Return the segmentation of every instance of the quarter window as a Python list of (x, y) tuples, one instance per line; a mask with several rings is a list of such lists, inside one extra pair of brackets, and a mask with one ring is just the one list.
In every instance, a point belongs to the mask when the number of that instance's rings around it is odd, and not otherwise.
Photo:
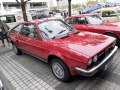
[(21, 30), (22, 24), (19, 25), (12, 30), (11, 33), (18, 34), (22, 31)]

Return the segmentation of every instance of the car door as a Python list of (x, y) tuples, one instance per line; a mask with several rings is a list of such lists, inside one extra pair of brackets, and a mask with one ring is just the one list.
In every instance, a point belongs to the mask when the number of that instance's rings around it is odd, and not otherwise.
[(80, 17), (76, 17), (74, 18), (70, 18), (67, 20), (65, 21), (69, 24), (71, 24), (71, 26), (72, 26), (78, 30), (79, 31), (86, 31), (87, 27), (86, 28), (86, 23), (85, 18)]
[(24, 49), (24, 50), (33, 55), (37, 56), (37, 57), (45, 59), (47, 56), (47, 52), (44, 41), (41, 40), (39, 35), (35, 24), (24, 24), (23, 29), (23, 33), (22, 31), (23, 35), (22, 38), (23, 42), (22, 40), (22, 46)]
[(21, 32), (23, 24), (20, 24), (18, 25), (12, 29), (9, 33), (10, 40), (14, 42), (17, 46), (19, 48), (21, 48), (21, 43), (20, 42), (21, 38), (20, 40), (21, 36)]

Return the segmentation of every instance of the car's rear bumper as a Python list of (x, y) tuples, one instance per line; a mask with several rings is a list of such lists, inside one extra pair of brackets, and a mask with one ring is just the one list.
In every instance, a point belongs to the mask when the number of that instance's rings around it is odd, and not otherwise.
[(112, 60), (110, 58), (114, 55), (117, 50), (118, 47), (116, 45), (115, 47), (109, 55), (102, 60), (102, 62), (92, 68), (88, 70), (83, 69), (78, 67), (75, 67), (75, 71), (82, 75), (87, 76), (91, 76), (95, 74), (96, 73), (110, 61)]
[(3, 85), (1, 79), (0, 82), (0, 90), (3, 90)]

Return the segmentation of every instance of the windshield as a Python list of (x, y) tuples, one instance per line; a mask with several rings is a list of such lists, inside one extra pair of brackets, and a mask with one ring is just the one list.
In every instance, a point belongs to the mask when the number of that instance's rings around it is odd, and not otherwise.
[(87, 18), (89, 22), (89, 24), (100, 24), (106, 21), (104, 20), (97, 15), (90, 15), (92, 16), (88, 16)]
[(67, 33), (75, 31), (77, 30), (73, 28), (64, 22), (60, 20), (51, 20), (53, 21), (49, 21), (43, 22), (38, 24), (38, 26), (42, 34), (42, 35), (45, 39), (49, 39), (54, 38), (58, 36), (64, 35), (65, 34), (69, 34)]

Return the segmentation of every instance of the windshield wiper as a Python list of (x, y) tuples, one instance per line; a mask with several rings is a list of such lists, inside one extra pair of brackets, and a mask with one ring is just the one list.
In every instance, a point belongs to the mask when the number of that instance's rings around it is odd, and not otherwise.
[[(60, 34), (66, 31), (67, 30), (63, 30), (61, 31), (56, 35), (51, 39), (53, 39), (59, 35)], [(67, 34), (70, 32), (66, 33)]]
[(58, 35), (64, 32), (65, 31), (67, 30), (63, 30), (59, 32)]

